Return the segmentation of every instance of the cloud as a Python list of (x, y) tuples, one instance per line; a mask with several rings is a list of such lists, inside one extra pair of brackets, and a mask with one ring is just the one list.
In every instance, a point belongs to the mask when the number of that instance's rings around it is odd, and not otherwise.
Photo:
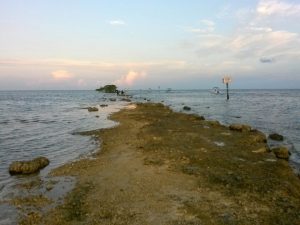
[(74, 77), (73, 76), (70, 72), (69, 72), (65, 70), (56, 70), (58, 71), (53, 71), (51, 74), (53, 79), (56, 80), (68, 80)]
[[(275, 62), (287, 61), (291, 64), (296, 63), (296, 57), (300, 55), (300, 36), (299, 34), (286, 31), (272, 31), (266, 28), (262, 29), (254, 29), (247, 27), (241, 29), (229, 36), (221, 35), (203, 35), (198, 37), (195, 49), (196, 54), (203, 64), (209, 64), (212, 68), (224, 68), (222, 62), (230, 60), (237, 62), (236, 65), (237, 68), (243, 65), (242, 60), (251, 67), (255, 67), (257, 60), (261, 61), (262, 63)], [(271, 56), (272, 60), (267, 61), (265, 56)]]
[(263, 63), (274, 63), (275, 62), (275, 58), (271, 58), (264, 57), (260, 58), (260, 62)]
[(138, 72), (131, 70), (126, 74), (127, 75), (122, 76), (119, 80), (115, 81), (116, 84), (120, 86), (132, 86), (137, 80), (142, 79), (146, 77), (146, 72), (142, 71), (143, 72)]
[(300, 4), (295, 4), (287, 2), (275, 0), (261, 0), (258, 5), (256, 10), (259, 15), (264, 16), (278, 15), (281, 16), (300, 16)]
[[(219, 33), (215, 28), (215, 22), (208, 20), (201, 20), (202, 25), (209, 29), (196, 28), (189, 30), (197, 35), (191, 38), (187, 43), (194, 43), (189, 45), (188, 51), (194, 51), (198, 57), (197, 65), (200, 72), (200, 68), (206, 71), (214, 72), (231, 70), (234, 71), (266, 70), (266, 67), (259, 66), (259, 63), (275, 63), (278, 68), (283, 65), (282, 70), (287, 67), (292, 68), (300, 68), (297, 61), (300, 57), (300, 38), (299, 29), (293, 30), (284, 30), (287, 28), (292, 29), (292, 27), (286, 26), (286, 22), (293, 23), (296, 19), (287, 17), (283, 18), (277, 17), (262, 16), (262, 14), (269, 15), (296, 15), (298, 12), (299, 5), (280, 1), (260, 0), (258, 4), (253, 8), (242, 9), (238, 9), (235, 14), (238, 22), (231, 33)], [(293, 70), (300, 72), (298, 69)]]
[(122, 20), (111, 20), (110, 22), (109, 20), (109, 24), (113, 26), (123, 26), (127, 24)]
[(215, 29), (215, 22), (211, 21), (212, 20), (203, 19), (200, 21), (201, 27), (196, 27), (198, 28), (192, 27), (188, 27), (187, 26), (186, 31), (194, 33), (205, 34), (212, 33)]
[(271, 32), (274, 30), (272, 28), (268, 27), (256, 27), (255, 24), (250, 24), (249, 28), (248, 29), (253, 31), (260, 32)]

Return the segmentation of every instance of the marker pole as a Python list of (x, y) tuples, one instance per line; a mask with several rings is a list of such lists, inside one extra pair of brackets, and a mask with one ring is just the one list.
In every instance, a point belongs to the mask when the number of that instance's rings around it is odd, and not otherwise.
[(230, 84), (226, 83), (227, 95), (227, 100), (229, 100), (229, 85)]

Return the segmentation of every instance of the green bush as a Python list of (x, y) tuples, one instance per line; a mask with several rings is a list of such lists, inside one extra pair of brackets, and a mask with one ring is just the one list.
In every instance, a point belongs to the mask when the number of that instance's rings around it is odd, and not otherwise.
[(96, 91), (108, 93), (115, 93), (117, 89), (117, 86), (112, 84), (108, 85), (103, 86), (105, 87), (101, 87), (97, 89), (96, 90)]

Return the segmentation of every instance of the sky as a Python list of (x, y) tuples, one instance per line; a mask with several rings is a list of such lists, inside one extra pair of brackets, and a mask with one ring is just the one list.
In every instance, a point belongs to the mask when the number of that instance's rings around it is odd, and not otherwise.
[(208, 89), (216, 86), (223, 87), (222, 78), (229, 75), (232, 79), (231, 88), (255, 88), (259, 89), (300, 88), (300, 0), (212, 0), (208, 1), (190, 0), (126, 0), (8, 0), (0, 0), (0, 90), (87, 90), (113, 83), (122, 89), (172, 88), (177, 89)]

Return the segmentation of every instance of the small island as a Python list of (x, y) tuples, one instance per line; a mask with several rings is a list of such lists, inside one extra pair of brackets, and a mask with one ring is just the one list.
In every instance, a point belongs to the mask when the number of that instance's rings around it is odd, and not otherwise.
[(107, 93), (116, 93), (117, 87), (117, 86), (113, 84), (108, 84), (110, 85), (106, 85), (103, 87), (99, 87), (101, 88), (96, 89), (96, 91)]

